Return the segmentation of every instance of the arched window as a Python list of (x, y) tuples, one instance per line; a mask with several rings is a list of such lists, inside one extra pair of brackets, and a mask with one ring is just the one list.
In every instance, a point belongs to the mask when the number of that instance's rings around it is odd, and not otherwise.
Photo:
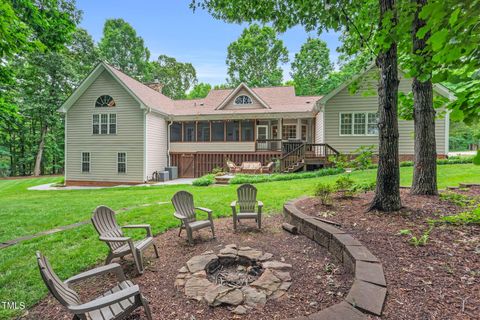
[(115, 107), (116, 105), (115, 101), (111, 96), (107, 95), (102, 95), (96, 100), (95, 107)]
[(244, 105), (251, 104), (253, 103), (251, 98), (249, 96), (245, 95), (241, 95), (237, 97), (236, 98), (234, 102), (234, 103), (238, 105)]

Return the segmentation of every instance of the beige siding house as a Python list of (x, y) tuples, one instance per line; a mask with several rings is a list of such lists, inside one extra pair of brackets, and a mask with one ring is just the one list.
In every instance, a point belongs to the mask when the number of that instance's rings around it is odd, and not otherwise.
[[(58, 110), (65, 113), (65, 181), (71, 185), (86, 185), (90, 184), (107, 185), (143, 183), (150, 180), (155, 172), (162, 171), (169, 166), (177, 166), (180, 177), (196, 177), (211, 171), (215, 167), (224, 166), (226, 158), (238, 163), (245, 161), (259, 161), (264, 164), (275, 159), (281, 164), (294, 156), (302, 156), (300, 169), (324, 165), (328, 155), (336, 152), (351, 153), (363, 145), (378, 145), (376, 115), (378, 103), (376, 94), (365, 94), (369, 91), (376, 92), (375, 68), (370, 68), (367, 72), (344, 84), (324, 97), (318, 96), (296, 96), (293, 87), (278, 87), (250, 88), (243, 83), (234, 89), (211, 90), (205, 98), (190, 100), (172, 100), (156, 90), (133, 79), (105, 63), (100, 63)], [(403, 158), (411, 158), (413, 154), (413, 121), (400, 121), (400, 153)], [(448, 113), (436, 120), (437, 154), (442, 157), (448, 153)], [(400, 90), (410, 92), (411, 80), (401, 77)], [(443, 87), (437, 86), (434, 93), (450, 98), (451, 94)], [(352, 81), (361, 82), (360, 89), (353, 94), (348, 91)]]

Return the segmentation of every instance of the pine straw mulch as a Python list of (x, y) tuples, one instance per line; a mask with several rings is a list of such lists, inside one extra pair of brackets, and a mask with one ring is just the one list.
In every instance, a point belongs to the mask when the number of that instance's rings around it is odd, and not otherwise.
[[(438, 225), (431, 231), (426, 245), (416, 247), (409, 243), (410, 236), (398, 234), (400, 230), (410, 229), (413, 235), (420, 237), (429, 227), (428, 220), (461, 212), (466, 210), (436, 196), (414, 196), (409, 194), (409, 190), (401, 190), (403, 208), (397, 212), (387, 214), (375, 212), (366, 213), (366, 209), (373, 197), (373, 192), (359, 195), (349, 199), (335, 196), (332, 206), (323, 206), (317, 198), (307, 198), (296, 205), (306, 213), (324, 218), (341, 224), (342, 228), (359, 240), (383, 263), (388, 293), (382, 319), (479, 319), (480, 311), (480, 225)], [(479, 201), (480, 187), (467, 190), (454, 191), (469, 196)]]
[[(242, 221), (242, 228), (235, 234), (232, 230), (233, 224), (231, 218), (215, 220), (217, 239), (211, 241), (211, 233), (205, 229), (195, 234), (196, 242), (194, 247), (187, 246), (185, 232), (178, 238), (178, 229), (168, 231), (154, 238), (160, 253), (160, 259), (149, 258), (145, 260), (148, 264), (146, 272), (140, 277), (134, 272), (131, 257), (121, 263), (134, 283), (139, 285), (142, 292), (149, 300), (154, 319), (230, 319), (234, 318), (245, 319), (284, 319), (300, 315), (310, 314), (342, 301), (352, 284), (352, 276), (344, 271), (343, 267), (337, 263), (327, 250), (303, 236), (294, 236), (280, 229), (283, 219), (281, 215), (264, 216), (261, 233), (247, 225), (254, 226), (254, 221)], [(178, 292), (174, 287), (174, 282), (180, 268), (192, 257), (208, 250), (218, 251), (226, 245), (232, 243), (273, 253), (273, 259), (292, 264), (291, 274), (293, 283), (286, 295), (278, 300), (268, 300), (263, 309), (252, 310), (245, 316), (234, 315), (226, 306), (212, 308), (203, 303), (187, 299), (182, 292)], [(69, 319), (73, 317), (50, 295), (29, 310), (26, 319)], [(75, 288), (79, 291), (83, 301), (96, 296), (109, 287), (114, 278), (110, 277), (106, 282), (104, 278), (97, 278), (92, 281), (84, 282)], [(130, 319), (144, 319), (143, 311), (137, 311)], [(153, 251), (148, 251), (145, 257), (153, 257)]]

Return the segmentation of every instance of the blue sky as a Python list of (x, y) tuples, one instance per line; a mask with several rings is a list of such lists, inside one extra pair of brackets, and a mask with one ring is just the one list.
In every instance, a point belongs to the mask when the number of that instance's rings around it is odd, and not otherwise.
[[(246, 24), (230, 24), (214, 19), (206, 11), (198, 10), (194, 13), (189, 7), (190, 0), (138, 0), (134, 1), (120, 0), (103, 0), (99, 1), (87, 0), (77, 0), (77, 7), (84, 12), (81, 24), (93, 37), (95, 41), (101, 40), (104, 21), (109, 18), (122, 18), (132, 25), (145, 42), (151, 53), (151, 59), (155, 59), (161, 54), (172, 56), (183, 62), (191, 62), (195, 67), (199, 81), (214, 84), (224, 83), (227, 76), (225, 62), (228, 45), (239, 37)], [(290, 62), (283, 66), (284, 72), (284, 80), (289, 79), (289, 67), (294, 55), (298, 51), (309, 35), (315, 37), (317, 33), (307, 33), (300, 27), (296, 27), (280, 35), (289, 52)], [(327, 42), (331, 52), (331, 61), (336, 62), (338, 56), (336, 49), (339, 45), (338, 34), (332, 32), (323, 34), (320, 37)]]

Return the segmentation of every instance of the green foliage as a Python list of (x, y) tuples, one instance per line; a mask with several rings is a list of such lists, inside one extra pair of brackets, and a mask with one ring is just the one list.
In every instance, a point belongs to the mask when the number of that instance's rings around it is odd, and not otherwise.
[(466, 125), (463, 121), (450, 121), (449, 134), (449, 149), (452, 151), (464, 151), (469, 150), (469, 145), (476, 145), (480, 146), (480, 122), (474, 123), (470, 125)]
[(318, 197), (323, 205), (331, 205), (332, 203), (332, 193), (333, 193), (335, 189), (334, 188), (331, 184), (325, 183), (318, 183), (316, 187), (314, 193), (316, 197)]
[(354, 193), (366, 192), (375, 190), (376, 186), (376, 182), (374, 181), (370, 182), (363, 182), (355, 183), (351, 189)]
[(197, 186), (208, 186), (214, 183), (215, 179), (215, 174), (211, 173), (213, 174), (208, 174), (196, 179), (192, 182), (192, 185)]
[(147, 72), (149, 63), (150, 52), (146, 47), (142, 38), (138, 36), (134, 28), (128, 23), (122, 19), (107, 19), (104, 26), (103, 32), (103, 36), (98, 45), (102, 58), (110, 64), (131, 76), (141, 80)]
[(441, 200), (447, 201), (451, 203), (460, 207), (464, 207), (471, 206), (475, 204), (475, 201), (469, 197), (465, 195), (459, 193), (453, 192), (444, 192), (439, 195), (439, 196)]
[(477, 153), (476, 155), (473, 159), (473, 164), (478, 165), (480, 165), (480, 148), (478, 151), (477, 149)]
[(149, 70), (147, 78), (149, 80), (158, 80), (163, 85), (162, 92), (165, 95), (173, 99), (183, 99), (187, 97), (186, 92), (189, 89), (197, 83), (196, 71), (191, 63), (186, 63), (178, 62), (175, 58), (164, 55), (160, 55), (156, 61), (150, 62), (149, 66)]
[(228, 46), (226, 63), (228, 68), (228, 81), (229, 85), (235, 86), (243, 82), (252, 87), (271, 86), (277, 86), (282, 84), (283, 72), (279, 64), (288, 62), (288, 52), (282, 41), (278, 39), (275, 31), (271, 28), (267, 26), (260, 27), (258, 24), (253, 24), (244, 30), (239, 38)]
[(205, 98), (208, 94), (212, 88), (210, 84), (206, 83), (197, 83), (193, 88), (187, 95), (187, 99), (192, 99)]
[(345, 154), (339, 153), (341, 154), (339, 154), (335, 156), (333, 155), (328, 157), (328, 161), (332, 163), (334, 167), (344, 169), (349, 167), (350, 163), (349, 159), (348, 161), (348, 156)]
[(410, 244), (416, 247), (421, 246), (425, 246), (427, 243), (429, 239), (430, 234), (433, 229), (434, 225), (430, 225), (429, 228), (424, 231), (421, 235), (417, 236), (413, 235), (412, 231), (408, 229), (406, 229), (400, 230), (398, 234), (404, 236), (402, 235), (407, 235), (411, 238), (408, 240)]
[(326, 169), (321, 169), (316, 171), (312, 171), (299, 173), (279, 173), (260, 175), (236, 174), (234, 178), (230, 179), (229, 183), (232, 184), (257, 183), (277, 181), (283, 181), (300, 179), (315, 178), (324, 176), (337, 175), (345, 171), (341, 168), (328, 168)]
[(356, 156), (350, 163), (350, 167), (352, 167), (359, 170), (363, 170), (368, 168), (372, 165), (372, 161), (374, 153), (375, 146), (371, 145), (369, 146), (361, 146), (358, 148), (353, 152)]
[(345, 197), (352, 197), (355, 193), (355, 188), (354, 190), (355, 182), (347, 173), (347, 175), (343, 175), (338, 178), (335, 183), (335, 190), (341, 193)]
[(217, 176), (219, 175), (223, 175), (227, 173), (225, 172), (224, 168), (220, 167), (216, 167), (210, 172), (213, 174)]
[(330, 60), (330, 52), (325, 41), (317, 38), (309, 38), (302, 46), (299, 52), (295, 54), (295, 58), (291, 65), (292, 70), (291, 75), (294, 81), (297, 95), (317, 95), (327, 93), (325, 89), (328, 76), (333, 70), (333, 65)]
[(459, 213), (454, 215), (442, 217), (440, 220), (436, 220), (435, 222), (440, 222), (452, 224), (463, 225), (476, 224), (480, 224), (480, 207), (477, 207), (476, 209)]

